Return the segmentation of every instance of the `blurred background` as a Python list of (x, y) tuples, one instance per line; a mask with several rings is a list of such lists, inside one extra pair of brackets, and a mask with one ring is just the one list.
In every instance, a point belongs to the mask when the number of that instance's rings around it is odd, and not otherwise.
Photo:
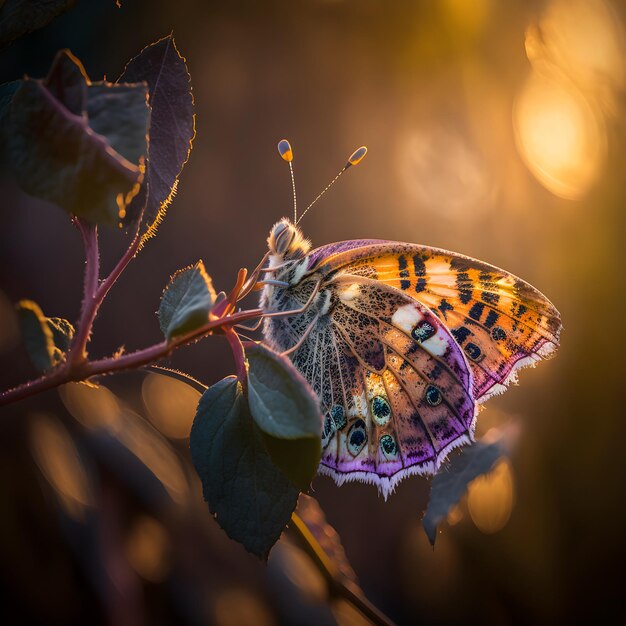
[[(478, 434), (513, 421), (520, 430), (514, 453), (487, 477), (472, 484), (468, 496), (451, 513), (431, 550), (420, 523), (428, 497), (428, 481), (407, 479), (386, 504), (371, 486), (351, 484), (337, 488), (329, 478), (317, 477), (311, 492), (340, 536), (348, 558), (367, 597), (398, 624), (549, 624), (626, 619), (623, 564), (626, 554), (623, 455), (625, 314), (625, 162), (626, 4), (617, 0), (462, 0), (420, 1), (344, 0), (171, 2), (79, 0), (73, 9), (0, 53), (0, 82), (45, 75), (57, 49), (67, 47), (82, 60), (91, 79), (117, 79), (129, 58), (171, 30), (192, 74), (198, 133), (176, 197), (160, 230), (111, 292), (97, 321), (90, 353), (96, 357), (147, 346), (161, 340), (156, 311), (163, 286), (175, 270), (202, 258), (218, 289), (231, 288), (239, 266), (253, 267), (265, 252), (267, 232), (274, 221), (292, 211), (288, 170), (275, 151), (279, 138), (292, 140), (299, 200), (305, 206), (337, 172), (353, 149), (366, 143), (369, 155), (307, 215), (302, 226), (315, 245), (353, 238), (380, 238), (421, 243), (455, 250), (507, 269), (545, 292), (561, 311), (565, 329), (557, 358), (520, 374), (521, 384), (489, 402), (479, 418)], [(332, 597), (311, 561), (288, 536), (275, 547), (267, 567), (226, 537), (209, 514), (188, 455), (188, 435), (198, 393), (164, 376), (138, 372), (104, 379), (101, 389), (70, 385), (0, 411), (0, 601), (4, 623), (245, 625), (367, 623), (346, 602)], [(81, 296), (83, 254), (79, 236), (61, 209), (27, 197), (3, 174), (1, 184), (0, 281), (0, 386), (4, 389), (36, 375), (20, 343), (13, 303), (22, 298), (35, 299), (47, 315), (77, 319)], [(226, 342), (214, 338), (180, 351), (168, 363), (209, 385), (233, 370)], [(121, 232), (102, 233), (103, 271), (111, 267), (129, 241)]]

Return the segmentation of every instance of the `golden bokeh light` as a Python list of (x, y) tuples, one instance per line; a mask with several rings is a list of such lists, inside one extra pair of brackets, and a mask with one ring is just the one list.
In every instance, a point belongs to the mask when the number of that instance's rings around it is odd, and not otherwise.
[(559, 197), (574, 200), (582, 198), (599, 178), (605, 166), (607, 147), (607, 125), (618, 110), (618, 98), (626, 83), (626, 49), (623, 26), (609, 3), (604, 0), (551, 0), (538, 23), (528, 27), (525, 41), (526, 53), (533, 69), (517, 98), (513, 113), (515, 136), (519, 152), (527, 166), (543, 186)]
[(117, 397), (104, 386), (94, 386), (78, 383), (69, 383), (59, 387), (59, 393), (63, 403), (70, 414), (83, 425), (89, 428), (110, 427), (117, 421), (121, 409)]
[(550, 72), (556, 69), (568, 76), (587, 97), (592, 97), (605, 109), (612, 111), (615, 103), (614, 92), (623, 89), (626, 84), (626, 46), (623, 26), (610, 3), (603, 0), (553, 0), (547, 6), (538, 24), (528, 28), (525, 41), (527, 55), (534, 69), (541, 72)]
[(184, 504), (188, 496), (188, 484), (180, 460), (169, 445), (141, 416), (125, 407), (122, 411), (118, 429), (112, 433), (156, 476), (175, 503)]
[(261, 597), (251, 591), (241, 588), (232, 588), (223, 591), (216, 597), (214, 608), (214, 623), (218, 626), (273, 626), (275, 621), (269, 609)]
[(512, 470), (510, 463), (507, 459), (502, 459), (490, 473), (480, 476), (470, 483), (468, 490), (467, 501), (468, 510), (472, 520), (479, 530), (486, 534), (496, 533), (506, 525), (510, 517), (514, 503), (515, 496), (514, 482)]
[(294, 587), (298, 589), (307, 602), (315, 604), (326, 602), (328, 594), (327, 585), (319, 570), (308, 555), (298, 547), (286, 541), (281, 541), (274, 546), (271, 557), (278, 563), (284, 574)]
[(530, 170), (543, 186), (559, 197), (575, 200), (581, 198), (597, 180), (606, 157), (606, 132), (604, 122), (598, 112), (577, 88), (566, 80), (559, 80), (533, 71), (520, 93), (514, 108), (514, 124), (516, 141), (522, 158)]
[(195, 414), (197, 405), (201, 394), (188, 384), (168, 376), (152, 373), (144, 379), (142, 386), (142, 397), (150, 418), (153, 423), (162, 433), (171, 438), (180, 439), (188, 437)]
[(149, 516), (143, 515), (135, 520), (126, 538), (125, 545), (125, 551), (126, 557), (131, 566), (141, 577), (150, 582), (157, 583), (162, 581), (167, 577), (170, 566), (170, 544), (167, 532), (161, 523)]
[(80, 521), (84, 519), (85, 509), (93, 505), (88, 476), (72, 438), (67, 430), (57, 418), (47, 413), (36, 413), (31, 416), (30, 433), (30, 445), (33, 457), (43, 475), (54, 490), (64, 511), (73, 518)]

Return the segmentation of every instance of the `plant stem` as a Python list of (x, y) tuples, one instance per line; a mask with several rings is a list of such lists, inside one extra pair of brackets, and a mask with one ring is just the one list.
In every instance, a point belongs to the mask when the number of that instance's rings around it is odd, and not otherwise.
[(247, 372), (244, 349), (239, 336), (232, 327), (228, 327), (225, 331), (225, 335), (230, 345), (233, 355), (235, 363), (237, 377), (244, 389), (247, 389)]
[(291, 528), (295, 531), (303, 548), (312, 559), (324, 577), (329, 587), (331, 594), (341, 596), (352, 604), (368, 619), (377, 626), (394, 626), (393, 622), (373, 605), (360, 593), (354, 590), (349, 583), (342, 580), (335, 566), (306, 524), (295, 511), (291, 518)]
[(87, 359), (86, 348), (94, 321), (101, 301), (97, 297), (99, 274), (99, 251), (97, 225), (86, 222), (80, 218), (74, 217), (74, 222), (82, 236), (85, 253), (84, 294), (77, 326), (77, 331), (72, 343), (68, 356), (68, 361), (75, 363), (83, 362)]
[(263, 313), (261, 309), (252, 309), (227, 315), (218, 319), (211, 320), (201, 327), (188, 333), (135, 352), (93, 361), (81, 361), (73, 362), (68, 360), (53, 371), (37, 379), (28, 382), (0, 394), (0, 407), (69, 382), (82, 381), (94, 376), (103, 375), (144, 366), (168, 356), (177, 348), (194, 342), (203, 337), (216, 331), (227, 332), (235, 324), (257, 318)]
[(111, 272), (103, 281), (99, 283), (100, 264), (97, 225), (91, 224), (75, 216), (73, 220), (82, 235), (86, 260), (84, 280), (84, 295), (77, 327), (77, 331), (67, 356), (67, 360), (74, 365), (86, 362), (87, 358), (86, 347), (90, 337), (92, 328), (100, 306), (111, 288), (137, 252), (141, 241), (140, 233), (141, 223), (141, 215), (137, 222), (136, 228), (132, 242)]

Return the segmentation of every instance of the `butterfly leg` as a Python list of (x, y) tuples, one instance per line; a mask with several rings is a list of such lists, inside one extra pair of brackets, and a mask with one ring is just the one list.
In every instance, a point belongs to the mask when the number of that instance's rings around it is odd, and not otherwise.
[(261, 317), (258, 321), (258, 322), (251, 326), (248, 326), (244, 324), (236, 324), (235, 327), (236, 328), (253, 332), (258, 330), (262, 324), (263, 322), (263, 318)]

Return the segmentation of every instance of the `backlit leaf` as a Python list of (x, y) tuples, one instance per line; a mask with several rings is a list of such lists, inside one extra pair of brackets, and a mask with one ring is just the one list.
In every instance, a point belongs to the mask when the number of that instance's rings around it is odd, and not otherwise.
[(202, 482), (204, 497), (219, 524), (231, 538), (243, 544), (246, 549), (261, 558), (266, 559), (271, 548), (280, 536), (295, 507), (299, 491), (275, 465), (265, 447), (261, 433), (251, 416), (240, 384), (236, 377), (227, 377), (208, 389), (201, 398), (190, 436), (190, 445), (193, 462)]
[(30, 359), (38, 370), (43, 371), (49, 370), (62, 361), (74, 334), (74, 328), (68, 321), (61, 318), (47, 318), (35, 302), (27, 300), (23, 300), (18, 303), (18, 314), (23, 340)]
[[(42, 81), (27, 78), (22, 81), (5, 112), (2, 128), (7, 159), (19, 184), (25, 192), (57, 204), (70, 213), (97, 222), (116, 224), (139, 187), (142, 177), (140, 157), (147, 153), (147, 131), (149, 120), (146, 85), (113, 86), (105, 84), (91, 85), (80, 62), (67, 51), (62, 51), (57, 56), (47, 79)], [(80, 105), (88, 109), (77, 112)], [(86, 89), (87, 99), (83, 98)]]
[(198, 261), (195, 265), (180, 270), (173, 275), (163, 294), (158, 312), (160, 326), (162, 331), (168, 340), (175, 336), (187, 333), (207, 323), (210, 311), (216, 299), (216, 293), (202, 261)]
[(132, 83), (146, 81), (149, 89), (151, 112), (150, 140), (146, 172), (140, 191), (131, 204), (128, 211), (128, 219), (136, 218), (144, 205), (147, 223), (154, 223), (161, 217), (174, 196), (180, 173), (188, 159), (195, 133), (195, 122), (194, 105), (189, 75), (185, 61), (176, 48), (174, 38), (170, 35), (146, 47), (137, 56), (130, 60), (119, 80)]

